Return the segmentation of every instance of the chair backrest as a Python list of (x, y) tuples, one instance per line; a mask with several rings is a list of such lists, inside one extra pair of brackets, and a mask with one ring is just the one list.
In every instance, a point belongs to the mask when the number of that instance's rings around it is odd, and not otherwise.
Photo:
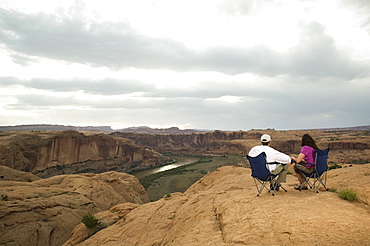
[(326, 170), (327, 172), (328, 168), (327, 160), (330, 149), (331, 148), (328, 148), (324, 150), (317, 149), (316, 152), (316, 171), (320, 177)]
[(271, 175), (269, 171), (266, 166), (266, 159), (265, 154), (263, 151), (262, 153), (255, 157), (252, 157), (248, 155), (247, 158), (250, 164), (252, 169), (252, 173), (251, 176), (259, 179), (263, 181), (267, 181), (269, 176)]

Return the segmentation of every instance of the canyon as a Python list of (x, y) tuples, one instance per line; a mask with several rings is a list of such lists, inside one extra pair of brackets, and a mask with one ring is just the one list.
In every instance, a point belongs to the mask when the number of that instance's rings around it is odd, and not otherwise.
[[(21, 132), (1, 132), (0, 137), (0, 165), (7, 166), (17, 170), (29, 172), (37, 174), (41, 177), (52, 176), (58, 174), (65, 174), (67, 169), (68, 171), (78, 173), (86, 169), (91, 170), (94, 165), (99, 172), (112, 170), (127, 171), (135, 167), (145, 167), (155, 165), (161, 162), (160, 154), (154, 151), (133, 144), (130, 140), (122, 138), (118, 138), (102, 133), (91, 133), (87, 132), (83, 133), (71, 130), (64, 131), (43, 131)], [(55, 171), (51, 174), (46, 175), (50, 170)]]
[[(58, 131), (38, 131), (0, 132), (0, 245), (120, 245), (306, 245), (330, 245), (334, 244), (365, 245), (370, 243), (368, 224), (369, 219), (370, 134), (370, 130), (338, 131), (297, 130), (283, 131), (254, 129), (249, 131), (223, 132), (219, 131), (167, 134), (154, 134), (130, 132), (80, 132), (72, 130)], [(332, 192), (321, 191), (318, 195), (311, 191), (295, 191), (292, 186), (297, 182), (295, 175), (289, 175), (286, 185), (287, 193), (279, 192), (274, 198), (265, 193), (258, 199), (248, 166), (225, 166), (207, 174), (182, 193), (167, 194), (156, 202), (150, 202), (147, 193), (137, 178), (124, 172), (161, 165), (167, 161), (164, 153), (183, 155), (208, 156), (246, 155), (253, 146), (259, 144), (260, 135), (271, 134), (273, 147), (290, 155), (299, 154), (301, 135), (309, 133), (322, 149), (330, 147), (329, 165), (337, 164), (344, 167), (328, 171), (328, 186)], [(80, 222), (85, 214), (93, 214), (105, 227), (95, 233)], [(355, 189), (358, 199), (353, 203), (340, 199), (337, 192), (345, 188)], [(310, 216), (306, 216), (307, 207), (311, 211)], [(317, 235), (314, 240), (306, 235)], [(291, 166), (289, 172), (294, 173)], [(276, 228), (276, 223), (282, 227)]]
[(290, 155), (297, 155), (300, 150), (300, 141), (303, 134), (308, 133), (316, 140), (319, 147), (323, 149), (330, 147), (330, 164), (336, 164), (346, 163), (361, 164), (370, 162), (370, 130), (346, 131), (304, 131), (300, 130), (280, 131), (269, 129), (267, 130), (258, 130), (227, 132), (218, 131), (195, 133), (167, 134), (157, 134), (122, 132), (105, 133), (93, 132), (80, 132), (72, 130), (58, 131), (52, 131), (0, 132), (0, 164), (18, 170), (33, 173), (42, 178), (63, 174), (72, 174), (86, 172), (98, 173), (112, 171), (128, 172), (137, 169), (152, 167), (166, 163), (165, 153), (200, 156), (213, 155), (226, 155), (233, 154), (245, 156), (254, 145), (260, 144), (259, 139), (262, 134), (270, 134), (272, 138), (271, 147)]
[(168, 134), (164, 135), (121, 132), (116, 132), (109, 134), (115, 137), (129, 139), (134, 143), (145, 148), (151, 149), (161, 153), (166, 153), (194, 155), (221, 155), (234, 154), (246, 156), (253, 146), (260, 144), (260, 136), (264, 134), (269, 134), (272, 138), (271, 147), (290, 155), (298, 155), (301, 147), (301, 138), (303, 134), (308, 133), (316, 140), (319, 148), (323, 149), (330, 148), (330, 163), (351, 163), (362, 164), (370, 162), (370, 130), (342, 131), (300, 130), (278, 131), (271, 129), (266, 130), (235, 131), (231, 132), (215, 131), (210, 132), (186, 134)]

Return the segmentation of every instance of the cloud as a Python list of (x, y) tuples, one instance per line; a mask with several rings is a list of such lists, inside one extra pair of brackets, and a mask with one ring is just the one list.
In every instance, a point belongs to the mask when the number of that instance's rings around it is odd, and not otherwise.
[(28, 80), (21, 80), (14, 77), (2, 77), (0, 80), (0, 85), (7, 86), (15, 86), (19, 85), (28, 88), (58, 92), (79, 91), (83, 91), (87, 93), (93, 94), (112, 95), (116, 95), (133, 93), (138, 92), (144, 92), (153, 91), (154, 85), (145, 84), (142, 82), (135, 80), (121, 80), (109, 78), (98, 80), (84, 78), (66, 79), (39, 78), (35, 78)]
[[(363, 114), (363, 105), (370, 105), (370, 100), (367, 94), (369, 84), (355, 83), (344, 80), (339, 81), (335, 78), (321, 79), (313, 81), (309, 78), (300, 78), (286, 75), (277, 78), (268, 78), (260, 83), (250, 84), (235, 82), (222, 83), (210, 82), (199, 83), (186, 90), (179, 90), (175, 88), (163, 88), (147, 87), (147, 91), (143, 95), (137, 96), (98, 93), (102, 88), (92, 90), (94, 94), (85, 91), (81, 93), (77, 90), (66, 90), (70, 87), (63, 88), (63, 84), (71, 85), (74, 80), (67, 81), (63, 80), (60, 89), (56, 89), (50, 94), (45, 94), (44, 87), (37, 83), (38, 88), (30, 94), (13, 95), (17, 99), (5, 107), (9, 110), (16, 111), (48, 112), (47, 114), (55, 116), (55, 120), (70, 119), (71, 115), (75, 115), (79, 112), (92, 122), (100, 115), (106, 119), (112, 117), (123, 122), (129, 120), (136, 122), (150, 122), (150, 125), (169, 125), (172, 121), (181, 124), (195, 125), (198, 127), (216, 129), (235, 129), (268, 128), (285, 129), (288, 120), (290, 125), (310, 128), (328, 125), (343, 126), (350, 124), (366, 124), (367, 116)], [(14, 79), (11, 85), (31, 85), (30, 81), (21, 81)], [(239, 98), (234, 102), (224, 101), (225, 96), (231, 96)], [(103, 80), (94, 83), (103, 85)], [(103, 111), (108, 113), (103, 116)], [(6, 80), (8, 86), (10, 80)], [(351, 118), (348, 112), (352, 112)], [(0, 83), (4, 82), (1, 78)]]
[(335, 77), (348, 79), (352, 79), (360, 74), (366, 73), (368, 71), (369, 67), (358, 62), (351, 60), (346, 53), (340, 51), (336, 46), (333, 38), (325, 34), (325, 30), (323, 26), (316, 22), (302, 23), (302, 32), (301, 39), (298, 45), (291, 50), (288, 56), (289, 61), (288, 62), (291, 73), (300, 76)]
[[(280, 129), (351, 126), (368, 124), (368, 114), (364, 105), (369, 105), (369, 65), (363, 41), (356, 51), (364, 52), (363, 56), (355, 57), (344, 43), (355, 42), (355, 38), (341, 40), (331, 25), (335, 19), (325, 22), (324, 17), (313, 6), (321, 6), (321, 1), (299, 1), (295, 4), (289, 4), (285, 1), (264, 1), (220, 0), (213, 4), (191, 1), (179, 6), (171, 2), (171, 13), (167, 8), (164, 17), (159, 15), (168, 2), (159, 1), (150, 7), (133, 6), (126, 2), (128, 9), (119, 21), (87, 17), (83, 3), (78, 1), (68, 10), (59, 9), (48, 13), (0, 9), (0, 45), (6, 68), (0, 73), (0, 115), (0, 124), (55, 123), (75, 125), (147, 125), (155, 127), (177, 126), (182, 127), (230, 130), (258, 128), (271, 128)], [(361, 1), (350, 1), (346, 5), (362, 11), (363, 18), (349, 21), (347, 29), (360, 21), (362, 25), (366, 24), (364, 10), (369, 6)], [(151, 10), (150, 18), (159, 17), (152, 22), (164, 24), (150, 33), (147, 20), (140, 20), (142, 12)], [(197, 5), (196, 17), (209, 18), (203, 24), (202, 19), (183, 19), (176, 16), (181, 9), (186, 13)], [(296, 9), (301, 14), (306, 6), (310, 15), (319, 14), (321, 18), (301, 18), (295, 15), (284, 17), (285, 13), (292, 14)], [(274, 38), (291, 43), (282, 49), (273, 46)], [(140, 9), (136, 17), (128, 11)], [(247, 41), (255, 35), (259, 36), (252, 43)], [(202, 45), (190, 45), (202, 39)], [(289, 32), (294, 32), (292, 41)], [(221, 39), (230, 34), (227, 39)]]
[(280, 1), (268, 0), (252, 0), (248, 1), (240, 0), (228, 0), (222, 2), (220, 10), (221, 11), (229, 15), (246, 15), (255, 14), (262, 10), (263, 9), (269, 6), (279, 6)]
[(13, 57), (19, 64), (19, 57), (42, 57), (69, 62), (108, 67), (112, 69), (120, 69), (133, 67), (139, 69), (167, 69), (180, 72), (193, 71), (215, 71), (232, 75), (250, 73), (272, 76), (284, 74), (295, 74), (299, 76), (328, 76), (352, 78), (357, 74), (369, 68), (351, 59), (335, 47), (335, 41), (324, 33), (323, 27), (316, 23), (310, 23), (302, 25), (303, 29), (301, 43), (286, 53), (277, 52), (264, 45), (260, 45), (252, 47), (220, 46), (198, 51), (187, 48), (184, 44), (168, 39), (145, 36), (134, 30), (127, 22), (91, 22), (79, 16), (72, 16), (40, 13), (28, 14), (10, 10), (0, 9), (1, 27), (0, 36), (3, 44), (14, 53)]
[(366, 0), (342, 0), (341, 2), (346, 6), (347, 6), (351, 7), (355, 9), (356, 14), (362, 17), (362, 21), (361, 22), (364, 28), (365, 27), (366, 28), (370, 35), (370, 14), (369, 16), (370, 10), (370, 2)]

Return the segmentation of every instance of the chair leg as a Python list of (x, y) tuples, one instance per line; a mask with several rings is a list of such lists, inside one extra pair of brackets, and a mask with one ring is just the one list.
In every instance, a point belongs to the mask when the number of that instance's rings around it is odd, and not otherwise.
[[(257, 196), (261, 196), (260, 195), (265, 188), (269, 194), (270, 192), (273, 197), (275, 195), (275, 191), (279, 188), (283, 189), (286, 193), (287, 191), (282, 185), (277, 183), (276, 180), (272, 179), (268, 179), (267, 181), (262, 181), (258, 179), (254, 178), (254, 180), (258, 194), (257, 192)], [(269, 189), (268, 184), (270, 184), (270, 188)]]
[(278, 184), (280, 188), (284, 190), (286, 192), (288, 191), (280, 184)]
[[(264, 188), (268, 190), (269, 193), (270, 190), (266, 187), (265, 182), (263, 182), (257, 179), (257, 182), (255, 178), (254, 179), (254, 183), (255, 181), (256, 188), (258, 192), (257, 196), (259, 196), (262, 192)], [(259, 187), (257, 183), (258, 180), (258, 182), (261, 186)]]

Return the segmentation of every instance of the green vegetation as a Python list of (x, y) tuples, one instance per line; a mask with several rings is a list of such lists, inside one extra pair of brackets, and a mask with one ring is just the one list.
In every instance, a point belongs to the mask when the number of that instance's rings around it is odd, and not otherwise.
[(4, 201), (8, 201), (8, 196), (4, 194), (1, 194), (1, 200)]
[(161, 172), (150, 175), (139, 179), (139, 180), (146, 190), (151, 200), (154, 201), (164, 197), (167, 193), (183, 192), (209, 172), (215, 171), (218, 168), (222, 166), (234, 166), (241, 162), (246, 161), (244, 156), (234, 155), (225, 155), (223, 156), (207, 156), (199, 157), (200, 159), (196, 162), (176, 168)]
[(328, 141), (333, 141), (342, 140), (340, 138), (334, 137), (330, 137), (329, 136)]
[[(143, 170), (148, 170), (150, 169), (159, 167), (168, 165), (177, 163), (178, 161), (179, 160), (175, 158), (171, 158), (170, 160), (165, 161), (161, 164), (153, 166), (142, 168), (137, 168), (133, 170), (127, 171), (126, 173), (133, 175), (138, 172), (145, 171)], [(163, 154), (168, 156), (170, 154)]]
[(104, 229), (108, 227), (108, 225), (104, 223), (99, 223), (101, 222), (97, 223), (97, 226), (93, 229), (95, 230), (90, 231), (89, 236), (91, 236), (98, 232), (99, 231)]
[(357, 196), (357, 192), (352, 189), (344, 189), (339, 192), (340, 199), (341, 198), (345, 200), (351, 201), (352, 202), (356, 200)]
[[(194, 163), (182, 166), (176, 168), (161, 172), (157, 173), (144, 177), (139, 180), (142, 185), (146, 189), (156, 180), (165, 177), (176, 175), (184, 174), (188, 172), (192, 172), (195, 170), (193, 169), (189, 169), (190, 167), (196, 165), (194, 164), (208, 163), (212, 162), (212, 157), (200, 157), (199, 161)], [(204, 170), (200, 170), (200, 172), (207, 172)]]
[(57, 165), (56, 168), (58, 170), (63, 170), (65, 167), (65, 165)]
[(99, 231), (108, 227), (108, 224), (100, 222), (98, 222), (98, 220), (94, 215), (86, 214), (85, 214), (82, 220), (82, 221), (85, 225), (87, 227), (92, 230), (89, 231), (89, 237), (93, 235)]
[(339, 169), (337, 168), (342, 168), (342, 166), (338, 164), (334, 163), (336, 164), (329, 166), (328, 170)]
[(85, 225), (87, 227), (91, 229), (95, 227), (96, 227), (97, 223), (98, 223), (98, 219), (93, 215), (85, 214), (82, 220), (82, 221)]

